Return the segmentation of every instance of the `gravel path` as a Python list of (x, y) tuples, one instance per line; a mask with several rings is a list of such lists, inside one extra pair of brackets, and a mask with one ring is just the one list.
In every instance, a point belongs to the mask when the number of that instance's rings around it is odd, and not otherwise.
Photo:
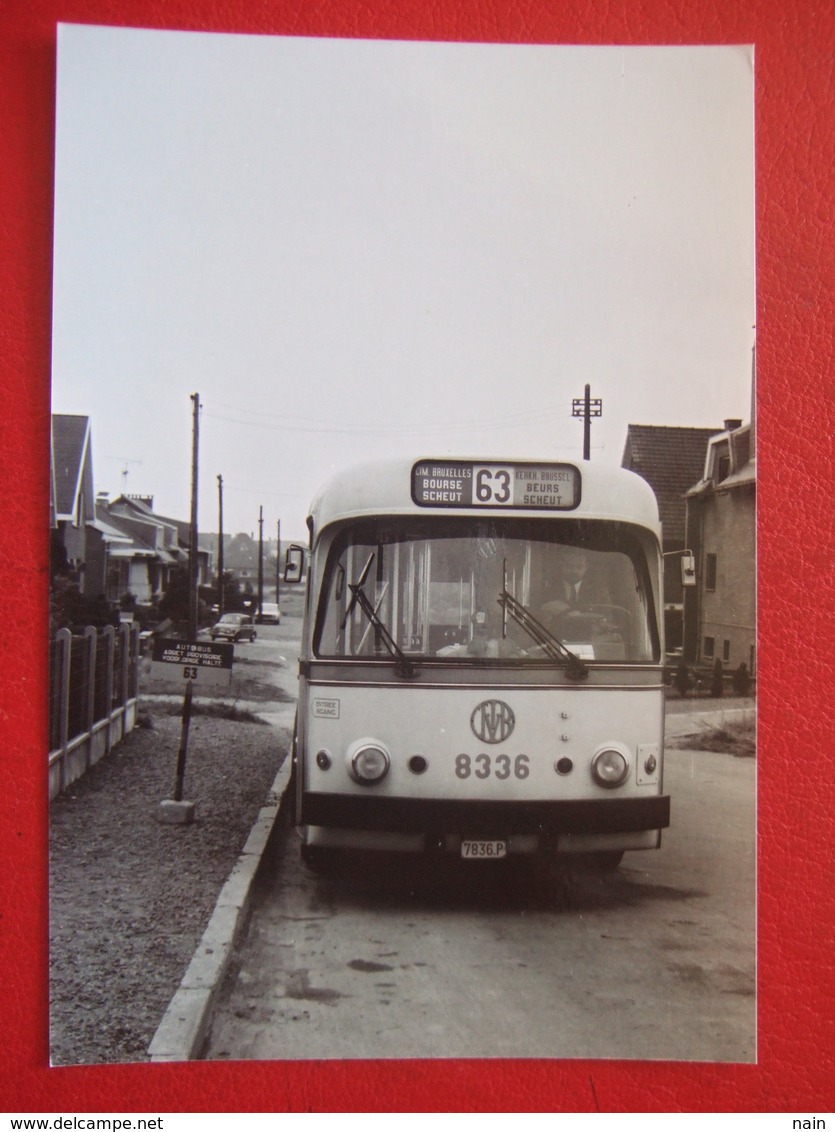
[(188, 826), (162, 825), (157, 816), (160, 801), (172, 795), (181, 723), (163, 704), (155, 704), (142, 715), (150, 727), (137, 728), (106, 758), (50, 806), (50, 1023), (52, 1064), (63, 1065), (147, 1060), (148, 1045), (204, 930), (219, 893), (242, 848), (288, 748), (290, 730), (260, 722), (233, 721), (197, 714), (191, 722), (184, 796), (197, 802), (195, 822)]

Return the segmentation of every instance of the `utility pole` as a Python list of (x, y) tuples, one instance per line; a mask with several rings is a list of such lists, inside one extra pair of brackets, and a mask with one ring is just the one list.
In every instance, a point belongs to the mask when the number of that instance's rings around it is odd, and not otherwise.
[[(200, 424), (200, 395), (192, 393), (193, 416), (191, 450), (191, 529), (189, 533), (188, 600), (188, 625), (185, 641), (178, 637), (155, 641), (152, 668), (157, 666), (166, 670), (165, 678), (171, 676), (186, 683), (182, 704), (182, 725), (174, 784), (173, 797), (164, 799), (160, 805), (160, 821), (168, 825), (189, 825), (195, 817), (195, 802), (182, 800), (183, 782), (186, 777), (186, 756), (188, 752), (193, 687), (199, 676), (201, 684), (229, 683), (232, 678), (233, 645), (200, 644), (197, 639), (199, 628), (198, 576), (199, 572), (197, 526), (198, 441)], [(224, 671), (214, 671), (214, 664)], [(218, 475), (218, 487), (223, 483)]]
[[(196, 641), (198, 629), (198, 533), (197, 521), (198, 501), (198, 455), (199, 433), (199, 395), (195, 393), (191, 397), (193, 408), (192, 475), (191, 484), (191, 517), (189, 559), (189, 607), (188, 640), (192, 642)], [(192, 705), (193, 685), (190, 679), (186, 684), (182, 716), (181, 741), (178, 755), (174, 796), (174, 801), (180, 803), (183, 798), (184, 776)]]
[(259, 542), (258, 565), (258, 589), (257, 608), (259, 617), (262, 613), (263, 591), (263, 522), (263, 505), (259, 509)]
[(193, 424), (190, 539), (189, 558), (189, 616), (188, 631), (190, 640), (196, 640), (198, 627), (198, 465), (199, 421), (199, 394), (193, 394), (191, 398), (193, 405)]
[(223, 484), (222, 475), (217, 475), (218, 487), (218, 617), (222, 616), (224, 612), (225, 589), (224, 584), (224, 555), (223, 532)]
[(574, 398), (572, 402), (572, 416), (584, 418), (584, 438), (583, 459), (587, 461), (590, 459), (590, 431), (591, 417), (602, 417), (602, 400), (590, 398), (590, 385), (586, 383), (583, 398)]
[(277, 543), (276, 566), (276, 603), (280, 603), (280, 587), (281, 565), (281, 522), (279, 518), (277, 521)]

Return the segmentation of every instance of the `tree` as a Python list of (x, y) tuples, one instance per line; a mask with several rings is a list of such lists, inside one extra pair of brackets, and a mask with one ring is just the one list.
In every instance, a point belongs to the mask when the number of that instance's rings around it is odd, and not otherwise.
[(69, 575), (55, 574), (50, 589), (50, 630), (53, 635), (59, 628), (68, 628), (73, 631), (80, 631), (85, 627), (90, 625), (100, 628), (108, 624), (118, 625), (118, 618), (102, 593), (92, 598), (81, 593), (77, 581)]
[(223, 578), (223, 589), (224, 597), (223, 608), (225, 612), (231, 612), (240, 611), (243, 607), (240, 582), (233, 572), (229, 571), (224, 571)]

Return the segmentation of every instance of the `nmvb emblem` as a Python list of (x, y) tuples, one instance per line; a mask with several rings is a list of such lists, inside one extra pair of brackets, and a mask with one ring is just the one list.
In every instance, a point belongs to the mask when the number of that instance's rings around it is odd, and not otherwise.
[(515, 716), (509, 705), (502, 701), (493, 699), (483, 701), (474, 710), (471, 716), (470, 723), (471, 728), (476, 737), (484, 743), (493, 744), (504, 742), (511, 734), (515, 725)]

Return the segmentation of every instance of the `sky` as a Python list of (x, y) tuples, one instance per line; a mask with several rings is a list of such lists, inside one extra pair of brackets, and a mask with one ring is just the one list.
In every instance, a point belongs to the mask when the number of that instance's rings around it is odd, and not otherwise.
[(224, 531), (256, 533), (262, 507), (265, 537), (304, 538), (308, 504), (322, 482), (351, 464), (384, 456), (581, 459), (584, 427), (571, 411), (587, 382), (603, 408), (591, 431), (591, 459), (620, 464), (629, 423), (720, 427), (726, 418), (750, 419), (754, 335), (753, 50), (749, 47), (575, 47), (282, 38), (60, 25), (58, 45), (52, 383), (54, 412), (91, 416), (95, 490), (153, 495), (158, 513), (188, 520), (191, 488), (192, 393), (200, 396), (198, 501), (200, 532), (218, 530), (218, 474), (223, 478)]

